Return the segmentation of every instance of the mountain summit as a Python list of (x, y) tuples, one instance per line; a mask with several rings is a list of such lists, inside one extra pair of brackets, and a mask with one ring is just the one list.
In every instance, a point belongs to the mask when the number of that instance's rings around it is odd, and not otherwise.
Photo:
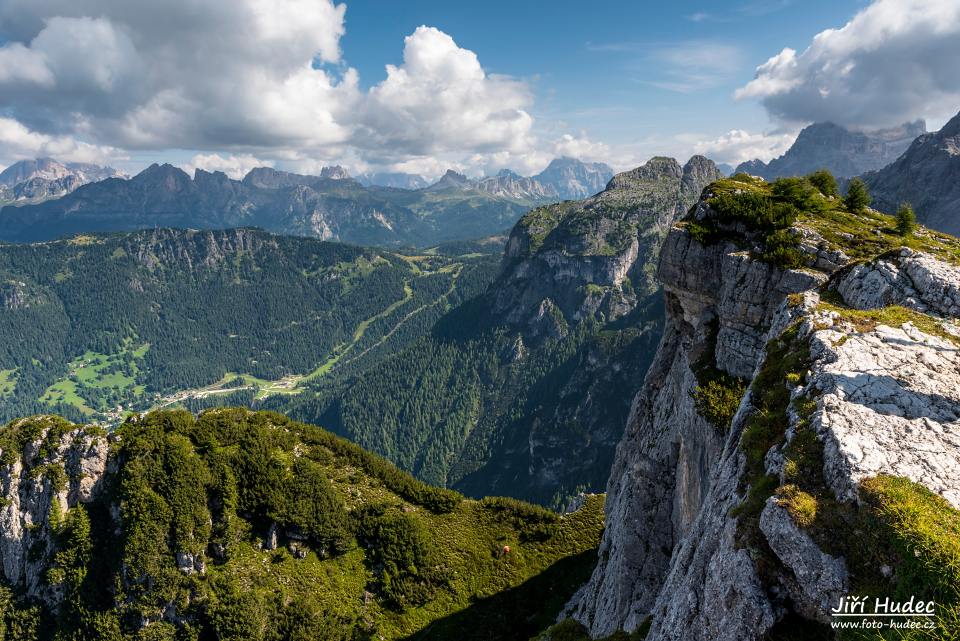
[(803, 176), (819, 169), (826, 169), (840, 177), (850, 177), (883, 167), (894, 160), (919, 136), (926, 132), (925, 121), (919, 120), (888, 129), (866, 132), (853, 131), (829, 122), (811, 124), (802, 130), (794, 143), (785, 154), (767, 163), (757, 160), (749, 161), (738, 166), (736, 171), (758, 176), (768, 180), (786, 176)]
[(555, 158), (542, 172), (532, 177), (543, 185), (553, 187), (561, 199), (581, 199), (595, 194), (601, 191), (613, 176), (613, 170), (607, 165), (603, 163), (588, 163), (569, 157)]

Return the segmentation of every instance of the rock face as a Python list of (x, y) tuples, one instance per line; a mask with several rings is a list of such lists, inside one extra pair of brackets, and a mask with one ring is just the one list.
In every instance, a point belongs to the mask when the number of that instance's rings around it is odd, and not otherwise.
[(767, 163), (757, 160), (741, 163), (736, 170), (771, 180), (779, 177), (805, 175), (819, 169), (827, 169), (839, 177), (850, 177), (883, 167), (897, 159), (917, 137), (923, 135), (926, 130), (924, 121), (917, 121), (889, 129), (870, 132), (851, 131), (832, 123), (815, 123), (803, 129), (790, 149), (783, 155)]
[(84, 163), (62, 163), (50, 158), (20, 161), (6, 168), (0, 175), (0, 202), (13, 202), (19, 204), (40, 202), (61, 197), (73, 191), (82, 185), (112, 177), (121, 177), (125, 175), (113, 168)]
[[(831, 262), (820, 263), (815, 242), (800, 245), (819, 269), (786, 270), (759, 260), (730, 241), (701, 244), (683, 224), (674, 226), (665, 240), (658, 271), (666, 296), (667, 320), (660, 348), (637, 397), (607, 485), (607, 521), (596, 570), (567, 608), (597, 639), (621, 629), (632, 631), (648, 620), (650, 640), (760, 641), (788, 616), (829, 623), (829, 607), (852, 588), (846, 559), (828, 550), (795, 517), (789, 499), (795, 472), (788, 463), (805, 437), (823, 451), (812, 473), (823, 478), (823, 494), (845, 510), (858, 510), (860, 481), (884, 473), (919, 483), (960, 507), (960, 357), (956, 327), (939, 316), (956, 317), (960, 268), (923, 253), (903, 249), (847, 269)], [(763, 494), (743, 438), (769, 409), (764, 398), (774, 370), (800, 353), (805, 370), (776, 381), (793, 402), (782, 410), (781, 436), (758, 464), (779, 489)], [(749, 388), (729, 426), (719, 429), (699, 414), (694, 398), (700, 371), (706, 366), (746, 380), (764, 375), (763, 383)], [(823, 303), (818, 292), (828, 289), (844, 300), (840, 307)], [(693, 218), (712, 215), (709, 206), (701, 201)]]
[(873, 207), (892, 214), (904, 200), (913, 204), (919, 220), (930, 227), (952, 234), (960, 234), (960, 113), (937, 132), (924, 135), (916, 139), (901, 157), (891, 164), (878, 171), (865, 174), (863, 178), (873, 197)]
[(582, 199), (600, 192), (613, 176), (613, 170), (604, 163), (587, 163), (568, 157), (553, 159), (546, 169), (532, 178), (546, 187), (552, 187), (561, 199)]
[(628, 314), (642, 298), (657, 290), (651, 274), (662, 238), (675, 218), (683, 213), (695, 202), (706, 185), (721, 176), (712, 161), (695, 155), (684, 167), (670, 158), (654, 158), (645, 165), (613, 177), (603, 192), (582, 202), (551, 205), (532, 211), (513, 229), (506, 248), (502, 274), (495, 286), (494, 312), (502, 315), (513, 325), (535, 327), (550, 319), (543, 302), (547, 301), (572, 321), (601, 315), (608, 321)]
[(48, 582), (45, 575), (55, 551), (53, 527), (72, 507), (95, 499), (107, 471), (108, 445), (105, 433), (77, 428), (66, 429), (63, 419), (42, 417), (15, 422), (4, 429), (16, 435), (5, 440), (0, 457), (0, 496), (5, 497), (0, 513), (0, 562), (5, 580), (14, 588), (21, 589), (29, 596), (53, 604), (60, 598), (57, 585)]

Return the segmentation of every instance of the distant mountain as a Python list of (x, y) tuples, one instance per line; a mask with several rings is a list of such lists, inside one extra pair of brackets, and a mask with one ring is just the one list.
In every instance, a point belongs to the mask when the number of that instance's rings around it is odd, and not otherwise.
[(852, 131), (830, 122), (812, 124), (802, 130), (794, 143), (785, 154), (767, 163), (757, 160), (740, 163), (735, 172), (744, 172), (770, 180), (784, 176), (805, 175), (819, 169), (827, 169), (839, 177), (852, 177), (868, 171), (879, 169), (892, 162), (919, 136), (926, 132), (925, 121), (920, 120), (893, 128), (869, 132)]
[(319, 177), (336, 180), (350, 179), (351, 177), (347, 170), (337, 164), (333, 166), (323, 166)]
[(364, 186), (378, 186), (412, 190), (425, 188), (430, 184), (428, 180), (420, 175), (397, 172), (378, 172), (361, 174), (355, 178)]
[(533, 178), (521, 176), (507, 169), (503, 169), (497, 175), (481, 179), (477, 184), (477, 189), (499, 196), (518, 199), (526, 199), (540, 201), (553, 201), (559, 199), (559, 193), (553, 185), (546, 185)]
[(476, 183), (468, 178), (467, 176), (452, 169), (448, 169), (442, 177), (434, 183), (423, 189), (426, 191), (439, 191), (451, 189), (471, 189), (476, 187)]
[(939, 131), (923, 135), (916, 139), (903, 155), (891, 164), (878, 171), (867, 173), (863, 177), (873, 197), (873, 207), (892, 214), (903, 201), (909, 202), (914, 206), (919, 220), (929, 227), (953, 234), (960, 234), (960, 112)]
[(542, 172), (532, 177), (546, 187), (552, 187), (561, 199), (582, 199), (602, 191), (614, 174), (613, 170), (607, 165), (603, 163), (586, 163), (576, 159), (565, 157), (554, 159)]
[(717, 167), (720, 172), (726, 176), (732, 175), (736, 170), (734, 166), (727, 163), (718, 163)]
[(19, 161), (6, 168), (0, 175), (0, 203), (34, 203), (60, 197), (71, 192), (82, 185), (112, 177), (124, 177), (123, 173), (112, 168), (86, 163), (62, 163), (50, 158)]
[(462, 174), (450, 169), (436, 182), (423, 189), (428, 192), (451, 190), (475, 190), (495, 196), (516, 200), (529, 201), (541, 203), (556, 201), (560, 199), (558, 192), (554, 187), (542, 184), (536, 179), (522, 176), (508, 169), (502, 169), (496, 176), (490, 176), (479, 179), (471, 179)]
[(534, 203), (533, 199), (510, 198), (482, 191), (453, 176), (440, 183), (446, 187), (429, 192), (363, 186), (339, 168), (330, 168), (320, 176), (308, 176), (264, 168), (253, 169), (242, 181), (232, 180), (221, 172), (196, 171), (194, 178), (172, 165), (153, 165), (131, 179), (110, 179), (86, 185), (61, 198), (40, 204), (4, 208), (0, 214), (0, 239), (10, 241), (38, 241), (81, 232), (125, 231), (158, 227), (217, 229), (252, 225), (276, 232), (370, 245), (406, 245), (429, 246), (443, 242), (489, 236), (508, 228)]

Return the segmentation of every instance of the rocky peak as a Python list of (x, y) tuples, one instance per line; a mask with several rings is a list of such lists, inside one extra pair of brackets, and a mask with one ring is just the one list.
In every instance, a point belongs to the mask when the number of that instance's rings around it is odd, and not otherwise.
[(172, 192), (187, 190), (192, 183), (190, 176), (181, 169), (168, 163), (160, 164), (154, 163), (132, 178), (131, 182), (136, 185), (147, 188), (157, 188)]
[(473, 182), (467, 176), (452, 169), (448, 169), (442, 177), (436, 182), (426, 188), (431, 191), (449, 189), (464, 189), (474, 187)]
[(476, 185), (478, 189), (494, 195), (521, 200), (532, 200), (536, 201), (555, 200), (559, 197), (554, 187), (543, 185), (533, 178), (523, 177), (508, 169), (503, 169), (497, 175), (481, 179)]
[(122, 173), (112, 168), (85, 163), (61, 163), (51, 158), (41, 158), (33, 160), (26, 160), (15, 163), (0, 173), (0, 201), (15, 201), (18, 205), (23, 204), (37, 203), (61, 197), (72, 192), (83, 185), (113, 177), (124, 177)]
[(72, 173), (66, 166), (51, 158), (40, 158), (33, 160), (23, 160), (12, 164), (0, 173), (0, 185), (11, 187), (17, 184), (36, 178), (51, 180), (63, 179)]
[(321, 169), (320, 177), (325, 179), (338, 180), (350, 179), (351, 177), (348, 171), (339, 165), (332, 166), (326, 166)]
[[(501, 275), (492, 290), (496, 292), (493, 309), (511, 324), (542, 334), (545, 319), (575, 323), (587, 317), (613, 319), (629, 314), (643, 298), (655, 292), (657, 287), (651, 276), (662, 238), (677, 214), (687, 210), (707, 183), (697, 181), (718, 178), (719, 173), (710, 161), (689, 163), (688, 187), (684, 184), (685, 171), (675, 159), (657, 157), (642, 166), (613, 177), (603, 192), (579, 202), (566, 202), (533, 209), (515, 226), (508, 241)], [(693, 167), (703, 167), (703, 178)]]

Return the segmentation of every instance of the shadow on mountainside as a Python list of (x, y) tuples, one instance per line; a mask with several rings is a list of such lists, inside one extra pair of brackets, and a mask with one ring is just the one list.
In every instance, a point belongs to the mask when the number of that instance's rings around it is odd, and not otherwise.
[(559, 612), (577, 589), (588, 580), (597, 561), (597, 549), (593, 548), (582, 553), (561, 559), (539, 574), (515, 587), (485, 598), (477, 599), (463, 610), (434, 622), (422, 630), (407, 637), (402, 641), (446, 641), (452, 639), (459, 641), (526, 641), (554, 623)]

